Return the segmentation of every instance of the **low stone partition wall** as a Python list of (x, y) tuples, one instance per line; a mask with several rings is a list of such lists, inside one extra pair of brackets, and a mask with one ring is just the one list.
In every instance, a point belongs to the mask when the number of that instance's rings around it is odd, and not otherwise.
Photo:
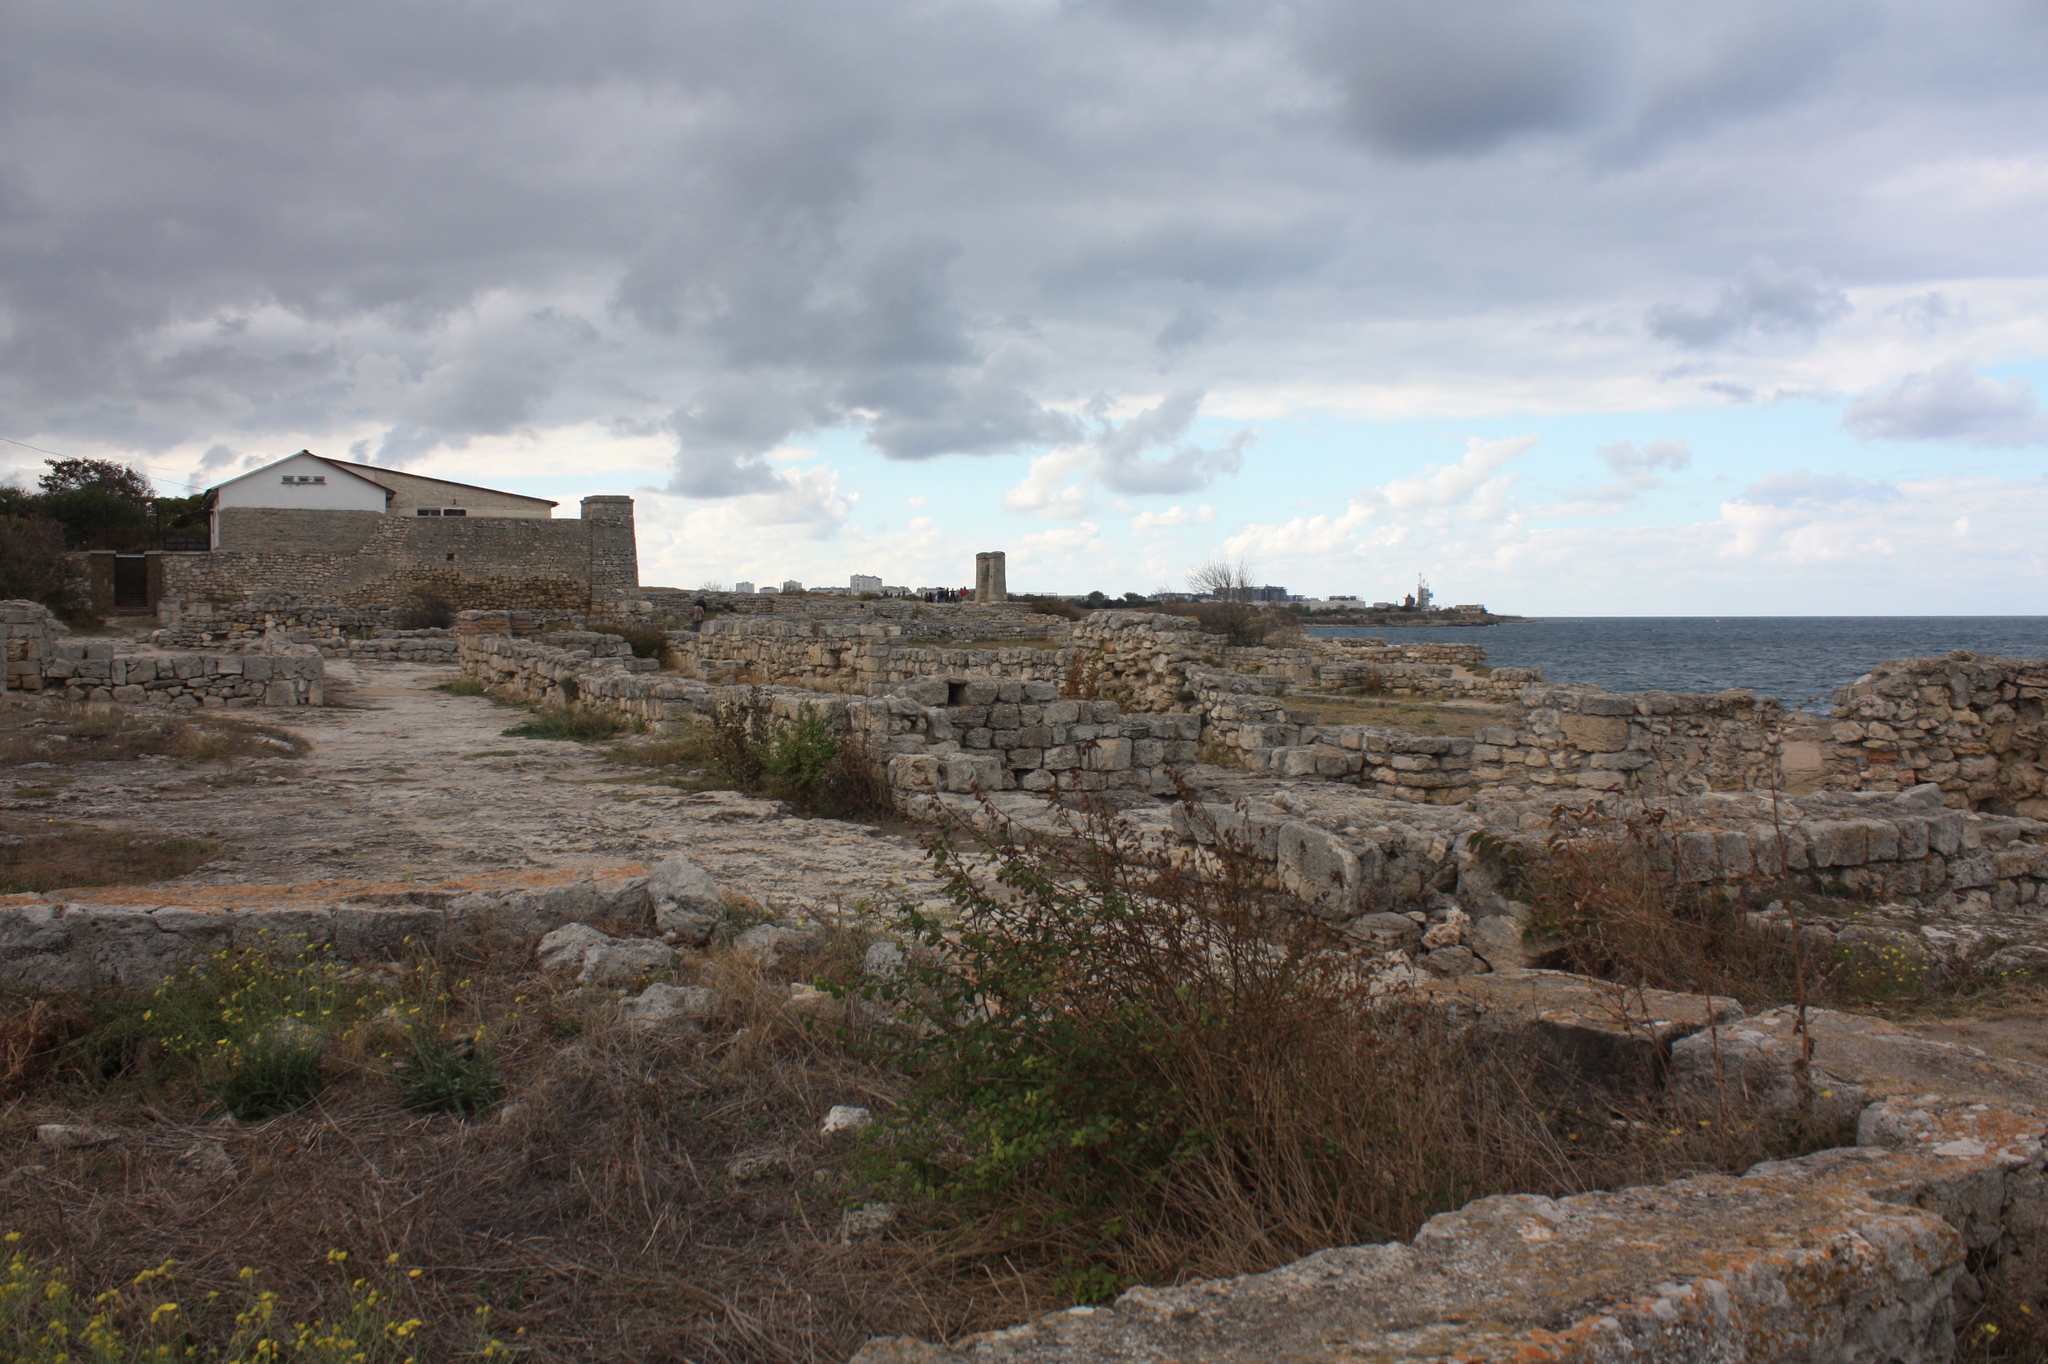
[(624, 640), (609, 635), (554, 635), (533, 639), (477, 634), (460, 638), (463, 670), (500, 694), (545, 706), (583, 703), (652, 724), (716, 715), (720, 707), (761, 696), (776, 723), (793, 723), (808, 709), (836, 727), (859, 731), (884, 763), (891, 786), (904, 796), (950, 791), (1048, 790), (1057, 784), (1073, 790), (1172, 790), (1171, 769), (1196, 762), (1200, 719), (1191, 715), (1125, 717), (1114, 702), (1061, 700), (1053, 682), (969, 676), (929, 678), (898, 684), (890, 697), (850, 697), (790, 688), (724, 686), (649, 672), (655, 661), (593, 652), (591, 648), (625, 650)]
[(399, 628), (408, 612), (403, 608), (347, 607), (336, 604), (305, 602), (283, 594), (260, 594), (250, 601), (232, 604), (166, 599), (157, 604), (160, 629), (151, 633), (148, 640), (157, 647), (183, 649), (205, 648), (226, 651), (259, 643), (283, 633), (297, 642), (322, 644), (349, 635), (366, 635)]
[(859, 598), (769, 594), (742, 594), (714, 591), (642, 591), (654, 615), (687, 621), (699, 599), (716, 612), (713, 621), (739, 617), (829, 625), (891, 624), (908, 639), (1017, 639), (1066, 636), (1069, 624), (1063, 617), (1038, 613), (1025, 603), (927, 603), (914, 598)]
[(1959, 649), (1943, 658), (1896, 659), (1879, 663), (1869, 674), (1834, 694), (1832, 739), (1825, 756), (1827, 785), (1848, 789), (1891, 790), (1929, 782), (1940, 787), (1951, 805), (2048, 819), (2048, 659), (1982, 658)]
[[(1060, 700), (1052, 683), (969, 677), (925, 679), (900, 686), (898, 696), (918, 707), (914, 737), (922, 742), (918, 750), (893, 757), (888, 762), (889, 784), (903, 796), (950, 792), (1133, 790), (1156, 793), (1173, 791), (1173, 771), (1191, 766), (1198, 757), (1199, 718), (1191, 715), (1124, 716), (1114, 701)], [(855, 703), (857, 717), (874, 714), (874, 702), (863, 708)]]
[[(1553, 832), (1577, 830), (1593, 841), (1623, 837), (1615, 819), (1645, 810), (1643, 804), (1596, 793), (1570, 801), (1490, 791), (1463, 805), (1417, 805), (1337, 782), (1280, 780), (1203, 766), (1180, 774), (1192, 793), (1188, 802), (1121, 802), (1119, 816), (1146, 845), (1175, 858), (1224, 843), (1268, 867), (1271, 883), (1373, 950), (1399, 950), (1421, 976), (1458, 976), (1531, 964), (1540, 948), (1529, 941), (1531, 907), (1507, 895), (1516, 864), (1541, 860)], [(1802, 931), (1819, 946), (1885, 946), (1930, 967), (2022, 969), (2048, 964), (2048, 823), (1946, 810), (1932, 786), (1901, 793), (1823, 793), (1772, 800), (1758, 795), (1716, 795), (1662, 800), (1656, 833), (1645, 845), (1647, 873), (1763, 905), (1790, 890), (1854, 898), (1859, 913), (1838, 923), (1811, 915)], [(1057, 814), (1037, 795), (1016, 791), (972, 796), (940, 792), (905, 802), (913, 816), (985, 826), (993, 819), (1018, 831), (1058, 835)]]
[(38, 603), (22, 600), (0, 601), (0, 691), (38, 691), (42, 689), (45, 669), (54, 656), (56, 642), (69, 631), (49, 610)]
[(900, 682), (937, 675), (978, 675), (1036, 681), (1059, 681), (1066, 671), (1065, 652), (1038, 648), (967, 649), (914, 643), (899, 624), (851, 623), (768, 619), (756, 616), (713, 619), (700, 632), (674, 631), (668, 633), (667, 660), (685, 675), (725, 685), (748, 682), (812, 688), (854, 695), (880, 695)]
[(106, 641), (85, 641), (66, 647), (80, 651), (79, 658), (53, 660), (43, 682), (46, 694), (57, 693), (73, 700), (125, 703), (166, 702), (177, 707), (287, 707), (325, 704), (325, 672), (321, 652), (307, 645), (286, 645), (268, 650), (234, 654), (149, 652), (113, 655)]
[(0, 602), (0, 641), (6, 648), (6, 688), (83, 702), (166, 703), (180, 708), (324, 705), (324, 664), (317, 648), (272, 640), (248, 652), (173, 652), (136, 648), (132, 640), (108, 638), (69, 639), (66, 630), (46, 609), (32, 602)]
[(1314, 777), (1376, 786), (1398, 799), (1441, 804), (1462, 803), (1484, 789), (1545, 789), (1614, 792), (1651, 796), (1768, 786), (1785, 757), (1784, 712), (1776, 702), (1739, 690), (1702, 697), (1663, 692), (1616, 694), (1585, 687), (1520, 686), (1499, 724), (1479, 727), (1473, 739), (1420, 735), (1387, 727), (1317, 724), (1312, 712), (1290, 709), (1273, 679), (1200, 671), (1190, 677), (1207, 718), (1209, 750), (1252, 771), (1286, 777)]
[(391, 883), (331, 883), (295, 886), (126, 887), (0, 896), (0, 986), (54, 991), (116, 986), (147, 989), (184, 966), (225, 948), (328, 949), (345, 963), (403, 960), (414, 949), (463, 952), (525, 947), (532, 939), (572, 921), (622, 929), (644, 927), (654, 921), (646, 867), (633, 864), (601, 872), (527, 871), (486, 874), (423, 888)]
[[(1658, 1186), (1553, 1198), (1530, 1194), (1493, 1195), (1429, 1220), (1411, 1241), (1333, 1248), (1265, 1273), (1165, 1288), (1135, 1287), (1104, 1308), (1075, 1307), (943, 1346), (895, 1336), (870, 1340), (854, 1364), (1117, 1364), (1140, 1359), (1195, 1364), (1314, 1364), (1653, 1360), (1666, 1364), (1801, 1360), (1824, 1364), (1943, 1364), (1955, 1356), (1957, 1300), (1974, 1301), (1994, 1286), (2022, 1302), (2042, 1290), (2048, 1206), (2048, 1072), (1848, 1014), (1780, 1009), (1745, 1018), (1733, 1002), (1616, 987), (1552, 972), (1520, 971), (1450, 983), (1436, 998), (1489, 1030), (1532, 1039), (1561, 1073), (1600, 1086), (1599, 1063), (1616, 1055), (1648, 1054), (1676, 1092), (1698, 1096), (1732, 1083), (1769, 1111), (1796, 1112), (1809, 1091), (1854, 1134), (1854, 1145), (1755, 1166), (1740, 1176), (1701, 1175)], [(1810, 1085), (1797, 1072), (1801, 1025), (1813, 1039)]]

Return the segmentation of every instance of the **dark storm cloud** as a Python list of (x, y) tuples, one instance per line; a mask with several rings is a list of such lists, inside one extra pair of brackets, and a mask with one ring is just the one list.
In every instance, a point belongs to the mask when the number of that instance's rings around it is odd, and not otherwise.
[(1404, 156), (1469, 155), (1485, 152), (1519, 133), (1569, 130), (1589, 118), (1613, 85), (1616, 35), (1613, 24), (1593, 6), (1569, 3), (1507, 7), (1484, 0), (1381, 0), (1377, 3), (1331, 0), (1310, 10), (1302, 52), (1310, 65), (1332, 77), (1341, 91), (1348, 128), (1370, 144)]
[[(585, 421), (673, 432), (676, 491), (717, 497), (781, 488), (766, 453), (827, 426), (857, 429), (887, 458), (919, 460), (1101, 442), (1100, 426), (1070, 415), (1091, 395), (1214, 391), (1426, 378), (1479, 389), (1534, 370), (1593, 381), (1611, 361), (1502, 336), (1498, 317), (1643, 316), (1652, 335), (1691, 351), (1741, 351), (1825, 338), (1853, 287), (2037, 272), (2037, 235), (2023, 203), (1886, 189), (1903, 168), (2033, 158), (2044, 117), (2040, 7), (1962, 0), (1938, 14), (1906, 3), (1481, 0), (1087, 0), (1040, 6), (627, 1), (601, 6), (378, 0), (322, 9), (233, 0), (80, 0), (0, 8), (0, 430), (167, 448), (289, 451), (328, 432), (392, 463), (493, 434)], [(1102, 453), (1103, 485), (1134, 493), (1195, 487), (1241, 458), (1240, 447), (1190, 445), (1184, 427), (1127, 456)], [(1878, 407), (1856, 417), (1858, 431), (2023, 430)], [(1949, 330), (1968, 320), (1960, 304), (1903, 319)], [(1772, 392), (1768, 374), (1714, 377)]]

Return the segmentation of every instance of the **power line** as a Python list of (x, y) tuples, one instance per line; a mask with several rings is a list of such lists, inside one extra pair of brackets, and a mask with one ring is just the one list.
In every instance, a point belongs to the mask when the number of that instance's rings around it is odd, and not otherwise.
[[(31, 445), (5, 436), (0, 436), (1, 441), (59, 459), (77, 458)], [(202, 490), (198, 486), (183, 482), (159, 471), (143, 463), (141, 467), (173, 484), (195, 492)], [(139, 461), (129, 461), (131, 467)]]

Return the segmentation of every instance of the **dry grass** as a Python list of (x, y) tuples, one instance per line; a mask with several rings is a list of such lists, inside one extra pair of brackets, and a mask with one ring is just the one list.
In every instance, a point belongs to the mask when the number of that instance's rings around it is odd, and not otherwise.
[[(1998, 1009), (2024, 1011), (2048, 996), (2048, 985), (2030, 974), (1986, 975), (1972, 968), (1999, 945), (1987, 942), (1974, 959), (1939, 963), (1910, 937), (1842, 944), (1825, 931), (1851, 924), (1868, 904), (1827, 893), (1802, 874), (1757, 877), (1747, 885), (1700, 886), (1675, 877), (1673, 835), (1662, 809), (1622, 818), (1560, 807), (1541, 855), (1512, 859), (1510, 889), (1536, 905), (1532, 928), (1544, 965), (1635, 986), (1731, 996), (1753, 1008), (1802, 1003), (1896, 1016), (1996, 1017)], [(1776, 905), (1776, 920), (1763, 922), (1755, 911)]]
[[(456, 1358), (472, 1347), (477, 1310), (532, 1360), (838, 1361), (876, 1333), (951, 1339), (1138, 1282), (1259, 1271), (1323, 1246), (1407, 1236), (1430, 1214), (1493, 1191), (1570, 1192), (1735, 1168), (1801, 1147), (1808, 1134), (1730, 1112), (1705, 1128), (1658, 1093), (1578, 1084), (1527, 1038), (1459, 1031), (1440, 1013), (1376, 989), (1352, 948), (1257, 885), (1245, 862), (1179, 869), (1144, 858), (1103, 814), (1055, 839), (1000, 851), (973, 867), (951, 859), (959, 918), (924, 935), (895, 1000), (867, 998), (859, 987), (866, 932), (833, 928), (810, 955), (770, 972), (722, 945), (677, 967), (676, 980), (714, 987), (728, 1007), (704, 1035), (633, 1031), (608, 993), (533, 975), (526, 954), (347, 975), (356, 1013), (332, 1021), (326, 1087), (309, 1107), (259, 1123), (221, 1124), (165, 1019), (207, 1015), (130, 995), (0, 1013), (0, 1163), (0, 1225), (90, 1293), (175, 1259), (181, 1293), (233, 1292), (242, 1266), (257, 1266), (290, 1318), (334, 1317), (348, 1306), (327, 1254), (420, 1269), (395, 1283), (424, 1325), (420, 1358)], [(506, 1081), (503, 1105), (473, 1122), (410, 1111), (395, 1060), (405, 1025), (382, 1021), (380, 989), (425, 1017), (443, 1040), (472, 1038)], [(1021, 1162), (989, 1140), (1019, 1113), (1082, 1118)], [(880, 1195), (900, 1202), (903, 1216), (885, 1239), (842, 1245), (842, 1209)], [(121, 1132), (112, 1146), (62, 1153), (33, 1145), (35, 1124), (89, 1121)], [(820, 1136), (818, 1119), (835, 1103), (896, 1115), (867, 1142)], [(791, 978), (843, 990), (839, 1000), (792, 1009)], [(727, 1168), (739, 1157), (768, 1157), (771, 1173), (742, 1181)], [(1015, 1078), (1034, 1090), (1019, 1109), (996, 1097)], [(982, 1097), (941, 1080), (991, 1079)]]
[(219, 851), (219, 845), (210, 841), (51, 821), (0, 817), (0, 894), (49, 891), (74, 887), (145, 884), (182, 877), (206, 863)]
[[(876, 1333), (952, 1336), (1056, 1305), (1045, 1282), (963, 1261), (914, 1227), (887, 1243), (839, 1244), (840, 1206), (862, 1192), (840, 1143), (817, 1136), (818, 1119), (831, 1104), (886, 1105), (895, 1077), (846, 1055), (830, 1032), (791, 1016), (777, 983), (739, 960), (720, 956), (701, 973), (731, 999), (737, 1032), (705, 1038), (630, 1031), (605, 996), (498, 970), (466, 975), (448, 1014), (450, 1030), (483, 1029), (510, 1086), (503, 1107), (479, 1122), (416, 1115), (400, 1105), (395, 1077), (370, 1040), (346, 1040), (329, 1055), (330, 1082), (313, 1107), (257, 1125), (219, 1125), (177, 1080), (151, 1073), (146, 1047), (112, 1077), (90, 1074), (92, 1051), (74, 1046), (74, 1064), (0, 1112), (0, 1144), (18, 1164), (46, 1167), (0, 1183), (0, 1227), (25, 1232), (28, 1247), (94, 1290), (174, 1258), (184, 1292), (233, 1291), (240, 1267), (254, 1264), (293, 1316), (332, 1315), (345, 1307), (326, 1252), (344, 1249), (355, 1262), (420, 1266), (408, 1310), (427, 1321), (421, 1358), (458, 1358), (477, 1307), (492, 1308), (492, 1332), (537, 1361), (635, 1359), (839, 1361)], [(32, 1146), (32, 1123), (64, 1119), (118, 1126), (123, 1141), (97, 1151), (56, 1154)], [(724, 1170), (733, 1156), (776, 1151), (782, 1171), (742, 1185)], [(179, 1162), (186, 1151), (217, 1141), (235, 1164), (232, 1173), (207, 1174)]]
[(65, 765), (104, 761), (130, 761), (150, 755), (195, 762), (222, 761), (239, 757), (286, 759), (304, 756), (312, 747), (308, 740), (293, 731), (225, 711), (177, 714), (131, 711), (111, 704), (35, 701), (0, 706), (0, 768), (38, 761)]
[(1311, 697), (1289, 697), (1288, 706), (1313, 712), (1321, 725), (1367, 725), (1437, 736), (1472, 737), (1479, 727), (1499, 723), (1499, 710), (1449, 707), (1426, 702), (1373, 701)]
[(1040, 650), (1056, 650), (1067, 646), (1067, 641), (1044, 637), (1016, 638), (981, 638), (940, 636), (913, 641), (913, 647), (989, 650), (1016, 648)]

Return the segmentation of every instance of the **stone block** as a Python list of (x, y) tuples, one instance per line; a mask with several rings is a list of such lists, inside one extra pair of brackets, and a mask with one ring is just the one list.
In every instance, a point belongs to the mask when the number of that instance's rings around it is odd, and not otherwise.
[(1629, 735), (1628, 720), (1615, 716), (1580, 716), (1560, 716), (1560, 725), (1568, 744), (1585, 752), (1618, 752), (1627, 748)]
[(1132, 765), (1132, 741), (1125, 738), (1102, 738), (1096, 740), (1091, 752), (1088, 765), (1091, 770), (1103, 772), (1128, 771)]

